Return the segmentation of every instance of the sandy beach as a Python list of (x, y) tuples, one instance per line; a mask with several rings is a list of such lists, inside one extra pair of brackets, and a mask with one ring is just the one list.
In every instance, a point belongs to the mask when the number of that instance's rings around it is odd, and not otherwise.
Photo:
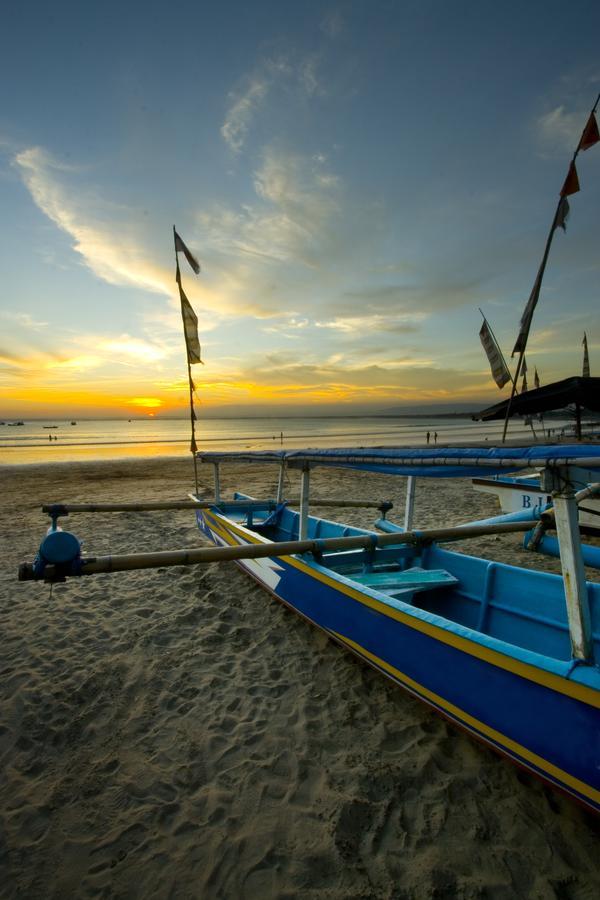
[[(589, 900), (600, 895), (600, 823), (575, 804), (472, 741), (267, 596), (231, 564), (99, 576), (55, 586), (17, 582), (17, 564), (32, 559), (48, 523), (40, 504), (54, 501), (184, 499), (193, 486), (191, 461), (166, 459), (1, 468), (3, 502), (0, 583), (0, 749), (0, 897), (243, 898), (500, 898), (521, 897)], [(190, 511), (147, 514), (79, 515), (65, 525), (85, 540), (85, 554), (191, 547), (203, 544)], [(498, 512), (494, 498), (474, 492), (468, 480), (418, 483), (415, 525), (454, 524)], [(314, 471), (313, 495), (392, 499), (398, 507), (390, 516), (401, 522), (405, 481), (367, 473)], [(274, 493), (277, 471), (239, 466), (223, 468), (222, 489), (244, 488), (258, 497)], [(533, 562), (514, 535), (471, 541), (467, 550), (524, 566)], [(354, 524), (371, 525), (372, 510), (350, 510), (344, 519)], [(212, 471), (200, 469), (202, 490), (212, 493)], [(539, 558), (540, 568), (557, 571), (557, 561)]]

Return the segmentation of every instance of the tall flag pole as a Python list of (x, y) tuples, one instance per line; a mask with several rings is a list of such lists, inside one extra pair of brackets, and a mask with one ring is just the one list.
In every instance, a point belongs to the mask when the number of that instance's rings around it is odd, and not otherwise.
[(595, 115), (600, 99), (599, 94), (589, 116), (569, 166), (568, 172), (560, 192), (556, 209), (546, 243), (542, 260), (529, 298), (520, 321), (519, 333), (511, 355), (519, 353), (519, 357), (513, 383), (511, 394), (507, 408), (502, 439), (505, 443), (511, 407), (517, 388), (518, 379), (521, 372), (526, 347), (534, 311), (539, 299), (542, 282), (554, 234), (558, 226), (566, 231), (566, 224), (569, 213), (568, 196), (578, 192), (580, 188), (575, 162), (580, 151), (589, 149), (600, 141), (600, 134)]
[(590, 377), (590, 373), (589, 354), (588, 349), (587, 336), (584, 331), (583, 344), (584, 351), (583, 358), (583, 364), (582, 373), (583, 377)]
[(499, 345), (490, 325), (481, 309), (479, 310), (483, 318), (483, 323), (480, 330), (479, 335), (481, 342), (489, 362), (492, 376), (498, 387), (502, 389), (507, 382), (512, 381), (512, 377), (509, 370)]
[(193, 457), (196, 495), (198, 495), (198, 484), (197, 461), (196, 457), (197, 447), (195, 436), (195, 425), (196, 417), (193, 398), (195, 387), (192, 377), (191, 364), (202, 363), (200, 346), (197, 327), (197, 317), (183, 289), (180, 270), (178, 253), (182, 251), (191, 268), (198, 275), (200, 271), (200, 266), (197, 260), (189, 250), (173, 226), (176, 267), (176, 280), (179, 290), (182, 320), (186, 347), (189, 393), (191, 435), (190, 450)]

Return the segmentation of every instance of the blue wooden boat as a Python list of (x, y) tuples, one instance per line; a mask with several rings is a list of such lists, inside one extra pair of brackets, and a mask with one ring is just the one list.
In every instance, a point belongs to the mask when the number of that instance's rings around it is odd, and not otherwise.
[[(307, 539), (317, 542), (312, 553), (237, 560), (237, 564), (261, 586), (374, 668), (482, 741), (599, 813), (600, 803), (600, 584), (587, 583), (583, 589), (588, 631), (586, 653), (574, 651), (573, 626), (568, 614), (563, 577), (477, 558), (448, 550), (433, 542), (376, 546), (377, 533), (294, 511), (285, 504), (241, 507), (246, 495), (236, 494), (234, 503), (222, 502), (196, 513), (201, 531), (218, 546), (269, 544)], [(215, 465), (228, 460), (274, 462), (301, 467), (305, 476), (313, 465), (334, 465), (411, 475), (473, 474), (473, 469), (490, 472), (490, 458), (482, 468), (482, 451), (444, 451), (444, 460), (437, 451), (335, 451), (252, 454), (198, 454), (201, 460)], [(600, 448), (561, 448), (548, 453), (538, 448), (529, 452), (531, 465), (559, 462), (559, 456), (594, 456), (600, 465)], [(372, 547), (327, 551), (328, 538), (372, 537)], [(505, 466), (525, 451), (492, 451)], [(382, 519), (376, 524), (391, 534), (402, 529)]]
[[(19, 569), (20, 580), (64, 581), (66, 577), (233, 559), (266, 590), (354, 654), (469, 733), (590, 808), (600, 813), (600, 584), (586, 582), (577, 520), (576, 485), (571, 474), (575, 465), (600, 473), (600, 446), (564, 446), (527, 448), (320, 450), (255, 453), (198, 453), (198, 459), (215, 467), (215, 497), (170, 503), (45, 505), (53, 522), (33, 564), (25, 563)], [(413, 531), (407, 505), (406, 530), (385, 519), (386, 503), (377, 525), (382, 534), (310, 515), (310, 471), (315, 466), (342, 467), (407, 476), (413, 485), (415, 477), (474, 476), (526, 469), (542, 470), (543, 490), (553, 497), (552, 523), (560, 543), (563, 576), (520, 568), (448, 550), (445, 543), (483, 534), (530, 530), (532, 521), (490, 521), (428, 531)], [(194, 508), (200, 529), (217, 547), (82, 559), (80, 542), (73, 535), (56, 527), (58, 517), (79, 511), (149, 510)], [(227, 501), (220, 496), (219, 465), (228, 460), (279, 465), (279, 487), (273, 500), (253, 500), (242, 493)], [(292, 510), (283, 495), (285, 467), (301, 470), (300, 511)], [(360, 504), (347, 498), (336, 505)]]

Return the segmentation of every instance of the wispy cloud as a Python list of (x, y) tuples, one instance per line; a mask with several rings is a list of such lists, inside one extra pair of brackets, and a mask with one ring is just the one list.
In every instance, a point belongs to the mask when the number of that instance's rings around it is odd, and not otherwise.
[(365, 335), (375, 332), (409, 333), (418, 331), (419, 324), (427, 318), (427, 313), (415, 313), (408, 315), (379, 314), (367, 315), (348, 315), (344, 317), (337, 316), (332, 319), (316, 322), (316, 327), (330, 329), (343, 335)]
[(238, 88), (230, 93), (228, 106), (220, 132), (222, 137), (232, 152), (237, 155), (242, 151), (255, 118), (264, 107), (269, 96), (279, 87), (300, 89), (304, 96), (309, 98), (322, 92), (322, 88), (318, 73), (319, 61), (317, 53), (298, 59), (291, 54), (289, 58), (282, 56), (263, 59), (251, 74), (245, 77)]
[(545, 152), (573, 152), (581, 135), (590, 111), (569, 109), (563, 105), (559, 105), (538, 118), (537, 123), (538, 134), (543, 144)]
[(213, 260), (220, 268), (220, 277), (228, 293), (249, 298), (258, 315), (279, 315), (289, 302), (289, 291), (299, 276), (298, 269), (320, 269), (335, 234), (333, 223), (340, 210), (342, 186), (338, 177), (321, 162), (275, 148), (267, 148), (253, 176), (255, 201), (237, 210), (222, 206), (199, 211), (197, 218), (198, 228)]
[(333, 9), (325, 15), (320, 24), (320, 28), (326, 35), (332, 39), (339, 37), (344, 28), (344, 22), (342, 14), (339, 9)]
[[(80, 255), (84, 263), (98, 278), (112, 285), (131, 287), (168, 297), (174, 309), (178, 308), (172, 270), (153, 261), (148, 239), (139, 221), (139, 215), (135, 210), (111, 201), (89, 186), (75, 167), (68, 167), (56, 161), (41, 147), (32, 147), (18, 153), (12, 161), (37, 206), (57, 227), (72, 239), (74, 251)], [(218, 283), (210, 275), (186, 283), (186, 290), (197, 311), (210, 311), (211, 320), (219, 320), (229, 315), (260, 313), (262, 309), (258, 303), (256, 311), (244, 296), (230, 291), (226, 275)], [(178, 330), (182, 327), (176, 316), (172, 316), (173, 325)]]
[(221, 135), (230, 148), (235, 153), (239, 153), (243, 146), (253, 117), (266, 96), (269, 89), (269, 81), (264, 77), (255, 77), (250, 79), (244, 91), (231, 97), (232, 103), (226, 114), (225, 120), (221, 128)]
[(162, 294), (168, 293), (166, 273), (147, 259), (144, 250), (137, 242), (127, 215), (128, 211), (117, 204), (111, 204), (81, 187), (69, 189), (60, 176), (76, 171), (55, 160), (41, 147), (32, 147), (18, 153), (14, 159), (14, 164), (20, 173), (34, 201), (46, 216), (73, 239), (75, 251), (82, 256), (87, 266), (102, 280), (114, 285), (127, 285)]
[(16, 324), (25, 330), (32, 330), (37, 332), (42, 331), (48, 326), (48, 322), (36, 320), (27, 312), (16, 312), (8, 310), (0, 310), (0, 318)]

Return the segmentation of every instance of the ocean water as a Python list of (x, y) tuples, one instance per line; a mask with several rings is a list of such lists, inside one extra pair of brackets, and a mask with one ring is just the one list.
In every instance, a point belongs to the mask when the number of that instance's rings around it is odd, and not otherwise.
[[(199, 420), (196, 424), (196, 440), (200, 450), (258, 450), (274, 448), (295, 449), (307, 447), (360, 446), (425, 446), (428, 430), (432, 445), (436, 431), (438, 445), (452, 445), (499, 441), (502, 431), (502, 422), (481, 423), (465, 418), (432, 418), (373, 417), (229, 418)], [(60, 420), (25, 420), (22, 426), (0, 425), (0, 465), (26, 464), (140, 457), (183, 456), (189, 454), (190, 424), (186, 419), (149, 419), (78, 420), (76, 424)], [(520, 422), (511, 422), (508, 437), (528, 440), (533, 438), (531, 430)], [(564, 423), (554, 420), (551, 427), (557, 431)], [(541, 440), (544, 434), (536, 423), (536, 434)]]

